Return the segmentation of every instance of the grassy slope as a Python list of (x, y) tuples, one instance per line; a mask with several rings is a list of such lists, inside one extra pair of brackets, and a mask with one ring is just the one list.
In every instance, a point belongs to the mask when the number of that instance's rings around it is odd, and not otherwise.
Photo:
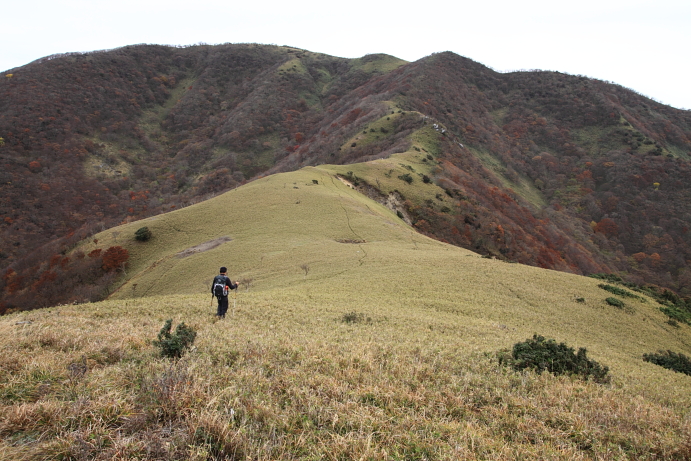
[[(99, 248), (114, 244), (112, 231), (120, 231), (116, 242), (127, 247), (133, 258), (119, 290), (106, 302), (15, 314), (0, 319), (1, 448), (13, 459), (36, 459), (38, 453), (72, 456), (121, 453), (120, 457), (151, 457), (151, 447), (158, 446), (170, 457), (201, 459), (234, 451), (256, 459), (315, 459), (328, 453), (340, 459), (517, 459), (523, 456), (554, 459), (674, 458), (689, 456), (688, 440), (691, 379), (641, 361), (642, 354), (664, 348), (691, 355), (689, 327), (671, 328), (654, 303), (626, 300), (633, 314), (606, 305), (597, 280), (493, 260), (418, 235), (389, 210), (359, 194), (334, 177), (335, 171), (397, 168), (412, 161), (409, 153), (364, 165), (326, 166), (266, 177), (203, 203), (97, 234)], [(487, 354), (529, 337), (535, 332), (588, 350), (590, 356), (611, 368), (613, 384), (599, 385), (564, 378), (506, 373)], [(167, 317), (190, 324), (199, 332), (195, 350), (174, 367), (158, 357), (150, 343)], [(232, 279), (253, 279), (251, 289), (238, 293), (234, 315), (222, 322), (214, 322), (208, 287), (219, 265), (228, 265)], [(232, 239), (211, 250), (180, 259), (176, 253), (223, 236)], [(133, 233), (145, 224), (155, 235), (148, 243), (134, 242)], [(393, 173), (390, 180), (406, 187), (428, 187), (419, 180), (408, 186)], [(360, 323), (344, 323), (344, 313), (358, 312)], [(83, 356), (89, 373), (74, 373)]]
[[(400, 190), (406, 196), (432, 197), (441, 190), (418, 179), (410, 186), (396, 176), (408, 171), (400, 165), (412, 165), (419, 174), (432, 166), (417, 160), (421, 153), (398, 155), (366, 164), (312, 168), (267, 177), (200, 204), (119, 227), (118, 243), (128, 248), (132, 257), (124, 284), (110, 297), (114, 299), (171, 294), (194, 294), (203, 299), (219, 266), (226, 265), (233, 279), (252, 279), (251, 293), (296, 290), (324, 300), (340, 300), (343, 310), (406, 305), (432, 312), (450, 312), (467, 318), (466, 322), (483, 324), (494, 337), (499, 324), (514, 332), (502, 341), (494, 340), (480, 348), (478, 337), (469, 338), (469, 344), (483, 350), (506, 346), (536, 332), (585, 347), (600, 357), (613, 354), (638, 371), (640, 354), (661, 348), (691, 353), (687, 327), (676, 329), (668, 325), (654, 302), (625, 301), (636, 311), (630, 316), (603, 303), (610, 294), (596, 287), (599, 281), (574, 275), (485, 259), (471, 252), (421, 236), (386, 209), (336, 180), (333, 173), (381, 171), (381, 190)], [(223, 236), (232, 239), (212, 250), (181, 258), (176, 253)], [(135, 230), (146, 224), (155, 237), (145, 244), (133, 240)], [(96, 236), (99, 248), (115, 244), (111, 229)], [(307, 277), (301, 266), (309, 266)], [(575, 302), (580, 297), (587, 299), (585, 303)], [(340, 243), (349, 240), (367, 243)], [(383, 175), (392, 169), (396, 170), (387, 177)]]

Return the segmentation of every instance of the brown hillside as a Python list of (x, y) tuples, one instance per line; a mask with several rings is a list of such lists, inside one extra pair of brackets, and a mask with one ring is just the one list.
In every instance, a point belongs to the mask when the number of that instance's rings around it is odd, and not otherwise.
[[(104, 52), (58, 56), (15, 69), (0, 82), (0, 158), (4, 166), (0, 173), (0, 265), (4, 307), (14, 305), (13, 296), (29, 287), (54, 283), (74, 263), (58, 257), (72, 242), (111, 225), (152, 215), (204, 199), (261, 175), (324, 163), (345, 164), (370, 160), (417, 148), (437, 166), (430, 180), (443, 187), (451, 203), (405, 201), (414, 226), (423, 233), (475, 251), (518, 262), (576, 273), (615, 272), (635, 282), (658, 284), (688, 295), (691, 288), (690, 191), (691, 113), (667, 107), (612, 83), (552, 72), (522, 72), (501, 74), (453, 53), (438, 53), (411, 64), (383, 54), (348, 60), (287, 47), (252, 45), (195, 46), (186, 48), (140, 45)], [(421, 140), (419, 133), (433, 127), (437, 136)], [(25, 298), (22, 305), (37, 307), (36, 302)]]

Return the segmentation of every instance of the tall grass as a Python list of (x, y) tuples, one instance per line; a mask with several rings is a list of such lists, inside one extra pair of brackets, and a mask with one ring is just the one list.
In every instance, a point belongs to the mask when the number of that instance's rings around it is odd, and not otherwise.
[[(594, 348), (612, 370), (613, 384), (603, 385), (546, 374), (518, 373), (499, 365), (493, 351), (525, 335), (508, 325), (409, 303), (392, 303), (384, 297), (367, 303), (366, 296), (334, 297), (299, 287), (239, 295), (235, 314), (217, 322), (205, 298), (187, 295), (111, 301), (91, 305), (69, 306), (8, 316), (0, 321), (1, 370), (0, 449), (5, 459), (341, 459), (688, 459), (691, 454), (689, 443), (689, 378), (637, 360)], [(178, 361), (163, 360), (151, 343), (166, 318), (186, 322), (199, 332), (194, 348)], [(343, 319), (357, 307), (368, 322), (348, 322)]]

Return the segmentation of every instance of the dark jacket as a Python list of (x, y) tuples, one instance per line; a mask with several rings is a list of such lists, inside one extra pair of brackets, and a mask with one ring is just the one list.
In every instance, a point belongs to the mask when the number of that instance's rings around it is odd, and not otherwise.
[(238, 288), (238, 284), (233, 284), (233, 282), (227, 276), (220, 274), (215, 277), (214, 278), (211, 287), (211, 293), (214, 294), (214, 286), (217, 284), (222, 284), (225, 286), (229, 286), (227, 287), (231, 290)]

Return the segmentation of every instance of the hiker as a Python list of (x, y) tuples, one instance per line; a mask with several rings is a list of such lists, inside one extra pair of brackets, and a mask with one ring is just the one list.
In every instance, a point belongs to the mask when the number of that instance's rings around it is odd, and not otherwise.
[(227, 267), (220, 267), (220, 274), (214, 277), (211, 289), (212, 295), (217, 297), (218, 302), (217, 317), (221, 318), (225, 318), (225, 315), (228, 309), (228, 294), (229, 290), (237, 289), (238, 285), (237, 283), (233, 283), (226, 275), (227, 271)]

